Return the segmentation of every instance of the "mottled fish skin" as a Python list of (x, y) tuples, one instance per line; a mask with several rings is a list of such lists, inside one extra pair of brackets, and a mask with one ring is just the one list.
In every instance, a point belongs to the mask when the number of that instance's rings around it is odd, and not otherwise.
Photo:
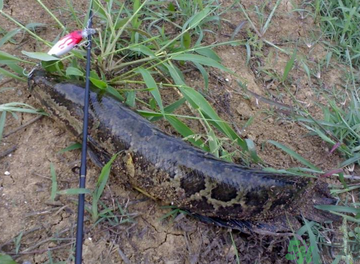
[[(212, 155), (196, 148), (177, 138), (168, 135), (159, 130), (156, 126), (126, 107), (112, 96), (92, 88), (90, 94), (89, 123), (89, 134), (96, 144), (111, 155), (115, 153), (121, 152), (113, 169), (116, 175), (136, 188), (155, 198), (197, 214), (225, 219), (264, 221), (295, 210), (302, 202), (307, 193), (312, 190), (313, 182), (307, 178), (263, 172), (264, 171), (251, 169), (217, 159)], [(57, 82), (40, 71), (35, 71), (33, 78), (32, 94), (40, 101), (52, 118), (61, 122), (75, 135), (81, 135), (82, 128), (84, 87), (73, 83)]]

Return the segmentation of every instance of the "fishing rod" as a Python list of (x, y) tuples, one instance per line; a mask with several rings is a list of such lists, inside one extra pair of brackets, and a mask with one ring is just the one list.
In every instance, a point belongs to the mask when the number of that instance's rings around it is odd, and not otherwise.
[[(83, 39), (87, 39), (86, 46), (87, 51), (86, 66), (86, 77), (84, 98), (83, 121), (81, 160), (79, 183), (79, 189), (85, 189), (87, 166), (86, 167), (87, 151), (88, 120), (90, 78), (91, 58), (92, 35), (97, 31), (92, 28), (91, 29), (93, 16), (92, 11), (92, 0), (90, 1), (89, 15), (86, 28), (82, 30), (77, 30), (70, 33), (61, 38), (50, 50), (47, 54), (57, 57), (59, 57), (70, 51), (78, 45)], [(75, 264), (82, 264), (83, 233), (84, 229), (84, 216), (85, 194), (80, 192), (78, 199), (77, 224), (76, 242), (75, 259)], [(37, 64), (27, 75), (28, 79), (28, 86), (31, 87), (30, 83), (34, 72), (41, 64)]]
[[(87, 166), (86, 168), (87, 148), (88, 122), (89, 95), (90, 79), (89, 81), (91, 62), (91, 49), (92, 43), (91, 39), (93, 34), (87, 34), (87, 52), (86, 75), (85, 91), (84, 100), (84, 106), (83, 129), (83, 133), (81, 157), (80, 177), (79, 184), (79, 188), (85, 188)], [(79, 194), (78, 201), (78, 215), (77, 222), (76, 245), (75, 260), (75, 264), (81, 264), (82, 260), (83, 233), (84, 215), (85, 194)], [(92, 6), (90, 6), (89, 18), (86, 29), (90, 30), (92, 25)]]
[[(96, 31), (91, 28), (93, 15), (92, 12), (92, 3), (91, 1), (87, 27), (83, 30), (73, 31), (62, 38), (52, 47), (48, 53), (49, 55), (53, 55), (59, 57), (70, 51), (79, 44), (82, 40), (87, 38), (86, 47), (87, 51), (86, 74), (85, 91), (84, 95), (83, 122), (81, 161), (79, 183), (79, 189), (85, 189), (87, 166), (86, 167), (87, 149), (88, 121), (89, 93), (90, 80), (89, 80), (91, 64), (91, 56), (92, 36)], [(83, 230), (84, 232), (84, 216), (85, 194), (80, 193), (78, 199), (77, 225), (75, 259), (75, 264), (82, 264)], [(36, 67), (29, 73), (29, 79), (31, 76)]]

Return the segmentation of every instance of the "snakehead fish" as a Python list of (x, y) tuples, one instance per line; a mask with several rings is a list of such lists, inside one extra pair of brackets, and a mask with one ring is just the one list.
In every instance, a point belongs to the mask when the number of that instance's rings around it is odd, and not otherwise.
[[(125, 106), (111, 95), (104, 93), (92, 87), (90, 94), (89, 123), (89, 133), (90, 143), (98, 152), (105, 152), (110, 155), (121, 152), (112, 171), (135, 188), (144, 192), (150, 196), (202, 216), (209, 217), (215, 217), (221, 220), (246, 220), (260, 222), (275, 218), (286, 213), (295, 214), (306, 213), (307, 209), (302, 211), (302, 205), (308, 202), (322, 201), (322, 196), (327, 199), (327, 194), (318, 187), (311, 179), (307, 178), (266, 172), (241, 166), (220, 160), (212, 155), (194, 147), (180, 139), (168, 135), (161, 131), (153, 124)], [(80, 135), (82, 131), (83, 105), (84, 89), (82, 85), (66, 82), (58, 82), (41, 71), (35, 71), (33, 78), (32, 94), (39, 100), (51, 117), (65, 124), (66, 128), (76, 135)]]

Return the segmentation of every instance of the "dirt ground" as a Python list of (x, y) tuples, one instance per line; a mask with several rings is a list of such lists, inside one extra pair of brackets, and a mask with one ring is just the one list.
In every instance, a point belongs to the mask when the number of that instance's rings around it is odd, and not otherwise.
[[(77, 188), (78, 177), (71, 169), (79, 163), (80, 152), (75, 151), (58, 154), (61, 150), (76, 140), (62, 127), (45, 116), (34, 123), (4, 138), (0, 147), (0, 153), (15, 146), (16, 150), (0, 159), (0, 250), (8, 253), (21, 252), (16, 259), (19, 263), (55, 263), (59, 261), (70, 261), (74, 248), (74, 238), (76, 227), (76, 197), (62, 196), (54, 204), (49, 201), (51, 188), (50, 163), (55, 165), (60, 189)], [(116, 200), (126, 212), (123, 216), (124, 223), (112, 225), (108, 223), (93, 224), (87, 214), (83, 259), (85, 263), (162, 263), (166, 264), (225, 263), (236, 263), (236, 251), (233, 245), (232, 236), (239, 255), (240, 263), (288, 263), (286, 258), (288, 237), (277, 239), (266, 237), (252, 236), (208, 225), (181, 215), (172, 221), (160, 219), (168, 210), (133, 190), (117, 185), (116, 176), (113, 175), (103, 197), (104, 202), (116, 206)], [(212, 78), (208, 96), (222, 117), (241, 129), (251, 116), (255, 116), (254, 122), (241, 135), (254, 141), (261, 158), (274, 168), (288, 168), (299, 164), (265, 141), (274, 140), (286, 145), (323, 169), (333, 169), (342, 160), (335, 154), (329, 156), (329, 147), (318, 138), (307, 135), (307, 130), (287, 118), (286, 114), (273, 109), (272, 106), (245, 94), (238, 86), (234, 77), (214, 70), (217, 79)], [(264, 58), (250, 61), (250, 67), (246, 66), (246, 49), (242, 46), (228, 46), (216, 49), (225, 65), (238, 74), (247, 84), (249, 90), (267, 98), (278, 99), (283, 103), (293, 105), (290, 97), (283, 91), (278, 89), (277, 84), (268, 79), (252, 65), (261, 64), (262, 69), (269, 69), (281, 75), (289, 58), (270, 46), (263, 47)], [(266, 34), (266, 39), (283, 47), (294, 47), (295, 42), (302, 43), (298, 51), (314, 61), (324, 58), (324, 50), (319, 46), (308, 48), (303, 42), (316, 27), (311, 18), (302, 19), (299, 13), (290, 11), (294, 8), (290, 2), (302, 2), (283, 0), (278, 9)], [(341, 73), (337, 68), (321, 73), (321, 79), (310, 82), (298, 64), (290, 74), (293, 80), (292, 89), (297, 100), (301, 101), (316, 117), (320, 115), (315, 103), (323, 100), (316, 92), (318, 88), (335, 86), (340, 80)], [(46, 29), (38, 33), (45, 39), (52, 39), (60, 32), (47, 13), (43, 11), (35, 0), (19, 1), (7, 0), (4, 10), (22, 23), (39, 22), (46, 24)], [(26, 83), (12, 81), (4, 86), (13, 88), (0, 94), (0, 103), (13, 102), (24, 102), (37, 107), (41, 107), (28, 92)], [(224, 23), (215, 35), (208, 36), (207, 41), (227, 41), (237, 25), (245, 19), (241, 11), (233, 9), (224, 17), (231, 23)], [(43, 48), (26, 36), (17, 36), (18, 45), (7, 44), (1, 48), (12, 54), (21, 56), (21, 50), (39, 51)], [(8, 115), (4, 135), (8, 134), (34, 117), (28, 114), (19, 114), (17, 120)], [(89, 164), (87, 187), (93, 188), (100, 170)], [(66, 26), (66, 17), (58, 4), (48, 0), (43, 2), (54, 11)], [(13, 29), (15, 25), (0, 16), (0, 26), (7, 30)], [(246, 38), (246, 26), (235, 38), (241, 39)], [(245, 8), (251, 9), (254, 1), (241, 1)], [(77, 0), (77, 6), (84, 9), (88, 1)], [(15, 248), (13, 240), (21, 237), (20, 248)], [(201, 89), (202, 83), (194, 80), (194, 88)], [(270, 9), (276, 1), (268, 5)]]

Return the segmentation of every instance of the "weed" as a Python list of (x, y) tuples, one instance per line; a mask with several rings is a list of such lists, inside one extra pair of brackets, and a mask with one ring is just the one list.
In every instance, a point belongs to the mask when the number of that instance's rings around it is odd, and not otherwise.
[(358, 29), (360, 22), (360, 2), (356, 0), (316, 0), (314, 3), (316, 17), (320, 24), (324, 36), (332, 41), (332, 43), (328, 43), (329, 48), (344, 61), (348, 60), (346, 53), (347, 49), (349, 51), (351, 60), (354, 66), (358, 67), (360, 64), (360, 33)]

